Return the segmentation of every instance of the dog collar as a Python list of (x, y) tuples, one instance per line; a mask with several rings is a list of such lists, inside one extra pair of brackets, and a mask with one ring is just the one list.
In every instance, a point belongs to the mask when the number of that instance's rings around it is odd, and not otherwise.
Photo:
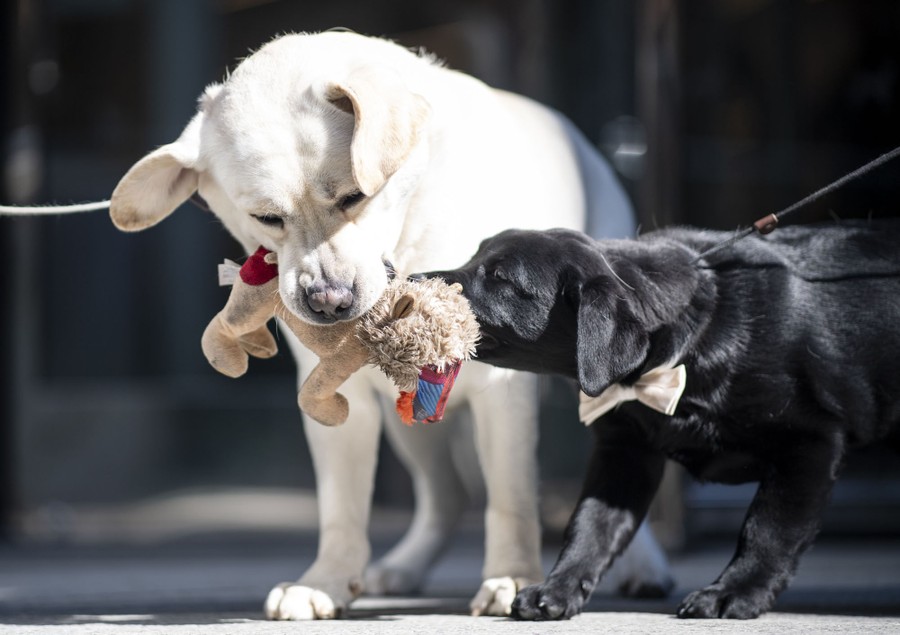
[(672, 416), (686, 386), (686, 370), (683, 364), (673, 367), (657, 367), (642, 375), (634, 385), (628, 386), (613, 384), (596, 397), (592, 397), (580, 392), (579, 418), (586, 426), (591, 424), (601, 416), (621, 403), (636, 400), (652, 409), (667, 415)]

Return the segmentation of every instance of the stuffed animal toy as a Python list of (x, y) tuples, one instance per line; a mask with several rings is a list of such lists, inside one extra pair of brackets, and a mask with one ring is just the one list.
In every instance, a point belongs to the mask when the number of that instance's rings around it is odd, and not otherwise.
[(248, 355), (266, 359), (277, 353), (277, 343), (266, 325), (276, 315), (320, 360), (301, 387), (298, 396), (299, 408), (322, 424), (334, 426), (345, 422), (349, 412), (349, 403), (337, 390), (353, 373), (366, 364), (377, 365), (400, 390), (396, 409), (404, 423), (440, 421), (446, 401), (462, 362), (472, 357), (479, 335), (479, 328), (459, 285), (448, 285), (439, 279), (411, 280), (395, 278), (373, 308), (357, 319), (320, 327), (303, 322), (285, 308), (278, 290), (277, 254), (261, 248), (240, 269), (226, 305), (207, 326), (201, 341), (204, 354), (215, 369), (231, 378), (243, 375), (248, 367)]

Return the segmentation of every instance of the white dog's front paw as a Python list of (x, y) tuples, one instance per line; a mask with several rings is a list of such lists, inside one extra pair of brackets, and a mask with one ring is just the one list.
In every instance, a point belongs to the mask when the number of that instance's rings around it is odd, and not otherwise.
[(471, 615), (476, 617), (484, 615), (495, 616), (510, 616), (512, 604), (519, 590), (535, 582), (524, 578), (501, 577), (486, 579), (482, 584), (479, 590), (471, 601), (470, 606)]
[(334, 619), (340, 617), (341, 612), (345, 607), (335, 602), (329, 595), (322, 591), (295, 583), (283, 582), (274, 587), (270, 592), (265, 602), (264, 608), (266, 618), (272, 620), (295, 620)]

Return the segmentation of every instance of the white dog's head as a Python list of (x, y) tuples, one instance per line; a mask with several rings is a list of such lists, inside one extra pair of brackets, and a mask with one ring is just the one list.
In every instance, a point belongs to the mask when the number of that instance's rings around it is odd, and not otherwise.
[(431, 62), (389, 42), (344, 32), (288, 35), (274, 40), (241, 62), (224, 83), (208, 87), (200, 99), (198, 111), (177, 140), (147, 155), (126, 173), (111, 196), (111, 217), (121, 230), (138, 231), (156, 224), (197, 191), (248, 252), (261, 245), (278, 253), (281, 292), (285, 305), (300, 318), (313, 324), (355, 318), (371, 307), (387, 285), (384, 262), (401, 235), (407, 204), (428, 158), (426, 127), (431, 109), (416, 89), (415, 80)]

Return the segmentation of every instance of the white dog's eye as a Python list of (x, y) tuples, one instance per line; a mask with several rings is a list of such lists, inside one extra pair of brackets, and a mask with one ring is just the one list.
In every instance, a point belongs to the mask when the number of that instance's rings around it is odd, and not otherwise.
[(361, 191), (356, 191), (345, 196), (339, 201), (338, 206), (343, 212), (354, 206), (365, 198), (365, 196)]
[(277, 216), (271, 215), (259, 215), (253, 214), (252, 217), (265, 226), (278, 229), (283, 228), (284, 224), (283, 218)]

